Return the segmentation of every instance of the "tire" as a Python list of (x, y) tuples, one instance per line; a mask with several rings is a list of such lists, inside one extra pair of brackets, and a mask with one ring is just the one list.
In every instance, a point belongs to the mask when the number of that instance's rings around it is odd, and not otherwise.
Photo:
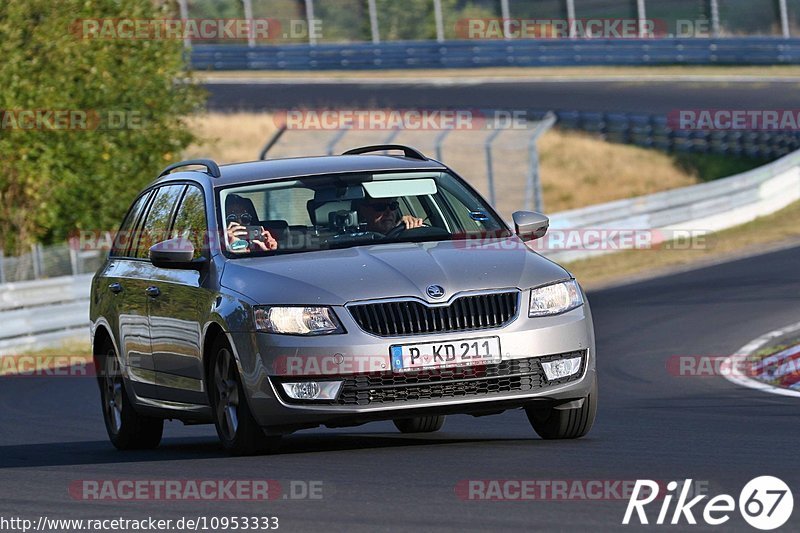
[(595, 377), (588, 395), (584, 399), (583, 405), (578, 408), (567, 409), (545, 408), (526, 408), (526, 413), (531, 424), (536, 433), (544, 439), (575, 439), (585, 436), (593, 426), (596, 417), (598, 398), (597, 378)]
[(403, 433), (430, 433), (440, 430), (443, 426), (447, 416), (441, 415), (443, 416), (432, 416), (403, 419), (397, 419), (393, 421), (398, 430)]
[(158, 447), (162, 438), (164, 419), (144, 416), (136, 412), (134, 407), (128, 396), (120, 368), (119, 359), (113, 347), (109, 344), (105, 346), (103, 352), (106, 355), (98, 360), (99, 367), (98, 378), (100, 387), (103, 416), (109, 439), (116, 448), (120, 450), (151, 449)]
[(233, 455), (241, 456), (275, 452), (279, 446), (280, 436), (267, 436), (254, 418), (248, 404), (234, 355), (226, 339), (221, 335), (212, 346), (212, 358), (207, 382), (216, 430), (224, 449)]

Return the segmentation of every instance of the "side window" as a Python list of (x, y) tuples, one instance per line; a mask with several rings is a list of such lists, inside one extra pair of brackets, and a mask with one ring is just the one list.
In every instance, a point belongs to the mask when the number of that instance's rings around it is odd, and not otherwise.
[(130, 209), (118, 232), (115, 236), (109, 257), (124, 257), (132, 239), (134, 224), (144, 208), (151, 193), (147, 193), (138, 198)]
[(168, 233), (172, 214), (185, 185), (171, 185), (162, 187), (156, 191), (155, 196), (151, 204), (144, 224), (140, 229), (135, 251), (132, 250), (131, 256), (146, 260), (149, 256), (149, 248), (155, 244), (168, 239)]
[(458, 225), (462, 231), (471, 232), (479, 231), (484, 229), (483, 224), (470, 217), (470, 209), (454, 196), (452, 192), (441, 187), (439, 190), (445, 198), (457, 220)]
[(202, 190), (194, 186), (189, 186), (178, 209), (173, 228), (171, 238), (184, 238), (189, 239), (195, 249), (194, 258), (196, 259), (202, 256), (206, 241), (207, 223), (204, 196)]

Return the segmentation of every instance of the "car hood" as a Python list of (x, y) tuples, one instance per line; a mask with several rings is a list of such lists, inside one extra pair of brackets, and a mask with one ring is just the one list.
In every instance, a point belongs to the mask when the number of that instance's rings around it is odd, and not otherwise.
[[(265, 257), (232, 259), (226, 262), (222, 278), (222, 285), (244, 295), (260, 304), (299, 304), (342, 305), (353, 301), (397, 297), (417, 297), (429, 302), (446, 301), (455, 293), (476, 290), (514, 288), (525, 289), (568, 278), (570, 274), (561, 267), (530, 250), (516, 236), (479, 244), (463, 241), (412, 243), (395, 243)], [(445, 297), (435, 301), (426, 294), (427, 287), (435, 284), (444, 288)]]

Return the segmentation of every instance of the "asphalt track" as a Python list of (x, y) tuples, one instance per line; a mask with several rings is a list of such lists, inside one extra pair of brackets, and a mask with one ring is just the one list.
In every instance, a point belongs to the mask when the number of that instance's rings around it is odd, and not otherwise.
[(753, 109), (796, 109), (800, 85), (795, 81), (653, 81), (561, 81), (477, 82), (468, 80), (441, 84), (411, 79), (407, 81), (343, 83), (339, 82), (323, 83), (316, 79), (313, 83), (291, 83), (262, 80), (258, 83), (206, 83), (205, 88), (209, 91), (208, 108), (217, 111), (254, 111), (283, 110), (301, 107), (314, 108), (478, 108), (628, 112), (664, 114), (677, 110), (702, 109), (748, 110)]
[[(402, 436), (387, 422), (346, 429), (305, 431), (286, 438), (280, 455), (230, 459), (219, 449), (213, 429), (168, 423), (160, 450), (130, 453), (116, 452), (106, 440), (95, 383), (89, 378), (0, 378), (0, 516), (84, 518), (278, 515), (282, 531), (424, 531), (637, 530), (643, 527), (620, 526), (627, 501), (461, 501), (453, 491), (458, 481), (469, 479), (601, 480), (680, 480), (687, 478), (707, 482), (711, 494), (730, 493), (736, 498), (747, 480), (762, 475), (776, 475), (794, 488), (795, 502), (800, 501), (800, 464), (797, 460), (797, 441), (800, 416), (798, 400), (741, 388), (720, 377), (677, 377), (666, 371), (666, 361), (673, 355), (726, 355), (763, 333), (798, 320), (800, 246), (589, 294), (596, 321), (601, 406), (595, 428), (581, 441), (554, 442), (537, 439), (520, 410), (486, 418), (451, 416), (441, 432), (427, 436)], [(262, 502), (184, 502), (75, 501), (67, 491), (75, 480), (129, 479), (243, 479), (312, 480), (323, 481), (322, 500)], [(721, 530), (753, 531), (736, 511)], [(798, 530), (800, 515), (796, 509), (788, 528)], [(706, 530), (684, 523), (677, 530)]]

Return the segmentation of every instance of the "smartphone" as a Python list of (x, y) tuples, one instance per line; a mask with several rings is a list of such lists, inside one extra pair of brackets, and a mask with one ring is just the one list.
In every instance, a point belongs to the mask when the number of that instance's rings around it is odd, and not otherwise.
[(256, 240), (260, 241), (264, 241), (262, 234), (262, 230), (260, 226), (245, 226), (246, 232), (247, 230), (247, 235), (245, 239), (251, 242)]

